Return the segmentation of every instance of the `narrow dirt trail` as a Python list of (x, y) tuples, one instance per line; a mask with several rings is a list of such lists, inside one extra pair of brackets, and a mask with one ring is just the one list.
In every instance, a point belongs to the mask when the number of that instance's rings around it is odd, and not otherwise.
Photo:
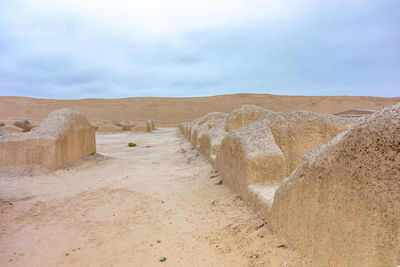
[[(266, 224), (231, 190), (225, 185), (217, 185), (219, 177), (211, 178), (215, 173), (208, 163), (175, 128), (164, 128), (149, 134), (135, 133), (101, 134), (97, 136), (98, 154), (69, 167), (51, 173), (32, 176), (14, 176), (3, 173), (0, 177), (0, 266), (297, 266), (309, 266), (308, 262), (295, 251), (282, 245), (286, 245), (284, 241), (272, 235)], [(128, 147), (127, 142), (137, 142), (137, 147)], [(159, 261), (160, 257), (167, 257), (163, 263)]]

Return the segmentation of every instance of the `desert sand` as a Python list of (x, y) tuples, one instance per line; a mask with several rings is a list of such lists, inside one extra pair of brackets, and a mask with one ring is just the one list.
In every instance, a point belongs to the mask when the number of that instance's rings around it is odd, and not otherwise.
[(376, 110), (386, 106), (400, 102), (400, 97), (394, 98), (387, 98), (360, 96), (293, 96), (258, 94), (234, 94), (205, 97), (180, 98), (140, 97), (132, 98), (108, 99), (58, 100), (8, 96), (0, 97), (0, 122), (11, 118), (24, 119), (30, 119), (32, 124), (37, 122), (33, 119), (43, 119), (51, 112), (60, 108), (71, 108), (84, 114), (90, 119), (105, 120), (117, 120), (132, 119), (145, 120), (150, 119), (156, 122), (156, 128), (164, 125), (179, 126), (178, 122), (189, 121), (201, 117), (210, 112), (229, 112), (245, 104), (252, 104), (268, 110), (277, 111), (303, 110), (330, 114), (357, 109)]
[[(224, 184), (218, 185), (220, 179), (205, 158), (198, 153), (176, 128), (164, 128), (151, 133), (126, 132), (111, 134), (97, 134), (97, 153), (75, 164), (50, 173), (31, 176), (15, 176), (1, 172), (0, 187), (0, 266), (310, 266), (308, 260), (294, 250), (283, 240), (271, 233), (269, 225), (248, 207), (238, 195)], [(137, 147), (128, 147), (127, 142), (137, 142)], [(166, 257), (166, 261), (160, 262), (160, 257)]]
[[(308, 97), (241, 94), (199, 98), (138, 98), (116, 99), (54, 100), (14, 97), (0, 97), (0, 142), (0, 266), (307, 266), (395, 266), (400, 264), (399, 244), (400, 192), (399, 116), (400, 98), (350, 97)], [(128, 146), (133, 141), (137, 146)]]

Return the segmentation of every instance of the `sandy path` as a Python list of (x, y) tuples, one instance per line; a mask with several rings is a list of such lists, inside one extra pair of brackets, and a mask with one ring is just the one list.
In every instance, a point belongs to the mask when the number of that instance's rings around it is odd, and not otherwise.
[[(175, 128), (158, 130), (152, 134), (136, 133), (103, 134), (97, 136), (98, 154), (75, 165), (50, 174), (35, 176), (0, 176), (0, 266), (306, 266), (307, 262), (290, 248), (280, 247), (286, 243), (270, 233), (268, 226), (258, 227), (264, 223), (239, 197), (225, 185), (216, 185), (218, 178), (210, 178), (213, 174), (212, 168), (191, 146)], [(127, 147), (127, 142), (135, 141), (139, 145), (133, 148)], [(159, 262), (160, 255), (168, 259), (164, 262)]]

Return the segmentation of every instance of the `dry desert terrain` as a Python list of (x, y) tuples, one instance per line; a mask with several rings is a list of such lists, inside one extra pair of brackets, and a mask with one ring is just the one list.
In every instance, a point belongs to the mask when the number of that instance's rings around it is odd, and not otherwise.
[[(0, 266), (308, 266), (308, 261), (287, 245), (285, 241), (273, 235), (264, 221), (247, 206), (240, 197), (224, 185), (216, 185), (219, 180), (211, 166), (191, 145), (176, 128), (164, 128), (151, 133), (97, 134), (97, 154), (73, 165), (53, 173), (15, 176), (2, 173), (0, 181), (1, 210), (0, 231)], [(138, 144), (134, 149), (125, 145), (133, 140)], [(167, 257), (166, 262), (159, 262), (159, 257)]]
[(241, 105), (252, 104), (268, 110), (277, 111), (304, 110), (319, 113), (332, 114), (353, 109), (377, 110), (385, 106), (400, 102), (400, 97), (392, 98), (387, 98), (360, 96), (295, 96), (252, 94), (234, 94), (232, 95), (222, 95), (206, 97), (182, 98), (148, 97), (144, 97), (113, 99), (97, 99), (63, 100), (5, 96), (0, 98), (0, 121), (12, 118), (25, 119), (43, 119), (51, 112), (60, 108), (71, 108), (84, 114), (90, 119), (114, 120), (131, 119), (137, 119), (141, 120), (148, 119), (158, 121), (158, 125), (177, 126), (183, 121), (190, 121), (211, 112), (230, 112)]
[(20, 97), (0, 97), (0, 266), (294, 266), (400, 266), (400, 98), (297, 96), (239, 94), (196, 98), (144, 98), (57, 100)]

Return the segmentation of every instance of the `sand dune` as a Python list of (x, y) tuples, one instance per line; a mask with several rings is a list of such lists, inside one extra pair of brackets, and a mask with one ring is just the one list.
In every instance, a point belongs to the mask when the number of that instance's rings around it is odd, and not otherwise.
[(155, 121), (173, 121), (182, 120), (190, 121), (205, 115), (206, 113), (218, 111), (221, 112), (229, 112), (238, 107), (245, 104), (253, 104), (269, 110), (276, 111), (305, 110), (320, 113), (329, 113), (331, 114), (351, 109), (370, 109), (375, 110), (395, 103), (400, 102), (400, 97), (392, 98), (387, 98), (360, 96), (291, 96), (260, 94), (236, 94), (232, 95), (223, 95), (206, 97), (182, 98), (140, 97), (132, 98), (110, 99), (97, 99), (63, 100), (45, 99), (22, 97), (6, 96), (0, 97), (0, 119), (3, 120), (14, 117), (19, 118), (44, 118), (51, 112), (57, 109), (67, 107), (81, 112), (91, 119), (116, 120), (133, 118), (144, 119), (151, 119)]

